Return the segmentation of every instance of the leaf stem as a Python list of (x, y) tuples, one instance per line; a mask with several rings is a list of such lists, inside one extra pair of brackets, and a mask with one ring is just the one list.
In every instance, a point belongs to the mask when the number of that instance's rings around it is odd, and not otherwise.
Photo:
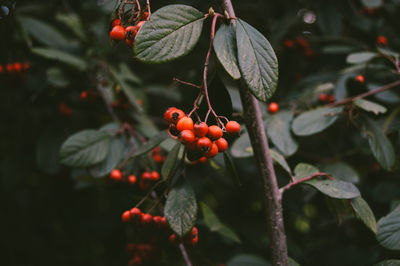
[(296, 181), (293, 177), (291, 182), (285, 186), (279, 189), (280, 193), (282, 194), (287, 190), (294, 186), (299, 184), (310, 180), (316, 177), (322, 176), (326, 176), (330, 179), (333, 180), (333, 178), (330, 174), (324, 173), (319, 172), (301, 179), (297, 180)]

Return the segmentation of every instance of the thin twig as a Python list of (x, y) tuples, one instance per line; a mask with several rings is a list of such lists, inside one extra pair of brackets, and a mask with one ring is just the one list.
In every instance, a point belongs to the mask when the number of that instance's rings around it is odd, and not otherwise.
[(333, 180), (333, 178), (330, 174), (324, 173), (315, 173), (315, 174), (308, 176), (304, 178), (298, 180), (292, 179), (293, 181), (288, 184), (285, 186), (279, 189), (280, 193), (282, 194), (287, 190), (296, 185), (310, 180), (316, 177), (325, 176), (326, 176), (330, 179)]

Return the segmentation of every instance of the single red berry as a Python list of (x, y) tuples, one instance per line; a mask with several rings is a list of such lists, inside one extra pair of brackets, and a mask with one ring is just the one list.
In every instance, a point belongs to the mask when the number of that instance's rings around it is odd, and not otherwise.
[(137, 31), (137, 30), (136, 26), (129, 26), (125, 28), (126, 36), (127, 39), (132, 40), (136, 37)]
[(204, 122), (196, 122), (194, 125), (194, 132), (197, 137), (203, 137), (207, 135), (208, 131), (208, 125)]
[(276, 113), (279, 109), (279, 105), (277, 103), (273, 102), (272, 101), (269, 105), (268, 109), (269, 113), (274, 114), (272, 113)]
[(211, 125), (213, 126), (209, 126), (207, 136), (208, 134), (208, 136), (211, 140), (215, 140), (220, 138), (221, 137), (222, 137), (223, 133), (222, 129), (219, 126), (215, 125)]
[(169, 237), (169, 242), (174, 245), (179, 245), (181, 241), (180, 241), (179, 237), (175, 234), (171, 234)]
[(173, 107), (169, 107), (171, 108), (168, 108), (165, 112), (163, 116), (164, 120), (165, 120), (170, 123), (172, 123), (172, 115), (173, 111), (177, 110), (177, 108)]
[(198, 160), (200, 163), (206, 163), (208, 159), (206, 159), (208, 158), (204, 156), (202, 157)]
[(127, 211), (123, 212), (123, 213), (121, 217), (123, 222), (129, 222), (131, 217), (130, 212), (131, 211)]
[[(125, 42), (128, 46), (132, 48), (135, 42), (135, 40), (125, 39)], [(138, 99), (138, 103), (139, 105), (143, 104), (139, 102), (140, 99)]]
[(30, 68), (30, 63), (28, 62), (24, 62), (23, 65), (24, 70), (26, 70)]
[(189, 130), (193, 130), (194, 126), (193, 124), (193, 120), (189, 117), (185, 117), (187, 116), (183, 117), (177, 122), (176, 126), (178, 130), (178, 131)]
[(137, 180), (136, 176), (135, 175), (132, 175), (128, 176), (128, 182), (131, 184), (135, 184)]
[(119, 169), (115, 169), (113, 170), (112, 170), (110, 174), (110, 178), (116, 180), (122, 180), (123, 177), (121, 171)]
[(198, 237), (193, 238), (191, 239), (191, 243), (192, 245), (196, 245), (198, 242)]
[(151, 214), (142, 214), (141, 221), (142, 224), (151, 224), (153, 220), (153, 218)]
[(329, 103), (335, 102), (335, 95), (329, 95), (328, 98), (328, 102), (331, 102)]
[(12, 64), (7, 64), (6, 66), (6, 70), (11, 73), (12, 72), (14, 71), (14, 65)]
[(86, 99), (88, 95), (88, 92), (86, 91), (82, 91), (80, 94), (80, 98), (82, 99)]
[(185, 114), (182, 110), (178, 109), (174, 109), (176, 110), (172, 111), (171, 116), (171, 121), (172, 123), (177, 124), (180, 120), (181, 119), (186, 116), (185, 115)]
[(197, 140), (197, 148), (204, 153), (208, 152), (211, 149), (212, 145), (212, 141), (207, 137), (202, 137)]
[(126, 34), (125, 29), (121, 26), (118, 25), (113, 27), (110, 33), (110, 38), (114, 40), (118, 40), (119, 41), (124, 39)]
[(162, 217), (161, 218), (161, 226), (164, 228), (168, 228), (168, 224), (165, 216), (164, 216)]
[(149, 18), (149, 12), (144, 12), (142, 16), (143, 19), (146, 20)]
[(381, 35), (377, 37), (377, 40), (376, 40), (379, 45), (386, 46), (388, 43), (388, 41), (386, 37)]
[(140, 29), (146, 21), (140, 21), (136, 26), (138, 32)]
[(135, 207), (133, 208), (129, 211), (130, 213), (130, 215), (131, 219), (136, 220), (140, 219), (139, 218), (141, 219), (142, 213), (140, 209)]
[(151, 180), (155, 181), (159, 180), (160, 175), (159, 174), (157, 171), (152, 171), (151, 174)]
[(235, 121), (230, 121), (226, 123), (225, 128), (227, 133), (239, 133), (241, 128), (239, 123)]
[(220, 152), (223, 152), (227, 150), (228, 148), (228, 142), (225, 140), (227, 139), (225, 139), (221, 137), (222, 138), (220, 138), (216, 141), (215, 142), (218, 148), (219, 153)]
[(214, 143), (213, 143), (210, 150), (205, 154), (205, 157), (210, 158), (215, 157), (217, 155), (219, 150), (218, 151), (218, 146)]
[(4, 68), (3, 65), (0, 64), (0, 73), (4, 72)]
[(152, 175), (151, 172), (148, 172), (146, 171), (142, 173), (141, 178), (143, 180), (150, 180), (152, 179)]
[(153, 154), (153, 159), (156, 163), (160, 163), (164, 161), (164, 157), (163, 156), (159, 154), (155, 154), (154, 156)]
[(112, 19), (111, 26), (112, 27), (116, 27), (114, 26), (122, 25), (122, 23), (120, 19), (114, 19), (113, 21)]
[(283, 45), (287, 48), (293, 48), (295, 45), (294, 41), (289, 39), (288, 39), (284, 41)]
[(15, 71), (19, 72), (23, 69), (23, 65), (21, 63), (17, 62), (15, 62), (13, 66)]
[(154, 216), (153, 218), (153, 222), (156, 226), (161, 227), (162, 219), (162, 217), (160, 216)]
[(356, 81), (360, 83), (364, 83), (365, 79), (363, 75), (357, 75), (355, 78)]
[(180, 132), (179, 137), (180, 141), (185, 144), (191, 143), (195, 141), (195, 136), (192, 130), (182, 130), (184, 131)]
[(320, 93), (318, 97), (319, 101), (324, 102), (326, 102), (328, 99), (328, 95), (324, 93)]

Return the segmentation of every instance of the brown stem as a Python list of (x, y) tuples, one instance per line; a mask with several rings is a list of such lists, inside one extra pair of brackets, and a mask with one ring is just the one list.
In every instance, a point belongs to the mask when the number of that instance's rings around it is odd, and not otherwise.
[(292, 182), (291, 182), (285, 186), (281, 188), (280, 187), (280, 192), (282, 193), (294, 186), (301, 183), (308, 181), (316, 177), (322, 176), (326, 176), (330, 179), (333, 180), (333, 178), (330, 174), (324, 173), (315, 173), (315, 174), (308, 176), (304, 178), (298, 180), (292, 179)]
[(391, 83), (375, 89), (365, 93), (352, 97), (347, 98), (333, 103), (327, 105), (327, 106), (332, 107), (346, 104), (351, 102), (355, 100), (356, 99), (361, 99), (384, 91), (400, 85), (400, 80), (398, 80), (396, 81)]
[[(240, 85), (240, 93), (244, 114), (245, 122), (247, 127), (257, 163), (264, 189), (264, 198), (266, 206), (268, 231), (271, 249), (271, 261), (272, 265), (288, 266), (288, 259), (286, 237), (284, 226), (281, 196), (277, 183), (276, 177), (265, 131), (259, 104), (255, 97), (251, 94), (247, 86), (242, 82)], [(223, 0), (221, 4), (231, 18), (236, 18), (232, 4), (230, 0)], [(235, 23), (235, 20), (231, 20), (230, 23)]]

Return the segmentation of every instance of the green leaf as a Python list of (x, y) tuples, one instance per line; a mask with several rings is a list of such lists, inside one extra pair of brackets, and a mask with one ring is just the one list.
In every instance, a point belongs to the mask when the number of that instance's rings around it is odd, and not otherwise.
[[(305, 182), (304, 183), (312, 186), (324, 194), (328, 196), (333, 198), (344, 199), (350, 199), (355, 198), (360, 196), (359, 190), (351, 183), (338, 180), (320, 180), (317, 177)], [(317, 173), (320, 171), (314, 166), (308, 164), (300, 163), (295, 167), (294, 171), (296, 181), (301, 179)]]
[(366, 201), (361, 197), (358, 197), (351, 200), (351, 205), (357, 216), (374, 234), (377, 234), (377, 225), (375, 217), (371, 209)]
[(80, 18), (77, 14), (73, 13), (59, 13), (56, 15), (56, 19), (61, 22), (65, 25), (78, 37), (82, 40), (86, 40), (86, 36), (85, 32), (84, 27)]
[(266, 102), (274, 93), (277, 87), (278, 77), (278, 62), (273, 49), (267, 39), (263, 35), (250, 25), (243, 21), (237, 18), (236, 31), (236, 37), (238, 52), (238, 60), (242, 76), (253, 95), (261, 101)]
[(172, 177), (171, 176), (175, 168), (176, 163), (178, 158), (179, 151), (181, 146), (181, 143), (177, 142), (179, 143), (176, 143), (172, 150), (169, 153), (165, 161), (162, 166), (161, 173), (164, 180), (167, 180)]
[(50, 84), (56, 87), (64, 88), (67, 87), (70, 83), (70, 81), (68, 77), (63, 71), (62, 69), (58, 68), (48, 68), (46, 72), (47, 80)]
[(356, 106), (364, 110), (369, 112), (373, 112), (375, 115), (386, 113), (387, 109), (383, 106), (373, 102), (367, 100), (361, 99), (355, 99), (353, 102)]
[(198, 41), (202, 30), (203, 22), (205, 18), (204, 14), (192, 7), (184, 5), (168, 5), (156, 11), (151, 17), (151, 21), (144, 23), (136, 36), (134, 50), (136, 55), (139, 60), (149, 63), (160, 63), (173, 60), (185, 55), (190, 52)]
[(377, 8), (383, 5), (383, 0), (361, 0), (362, 3), (365, 7), (370, 8)]
[(194, 225), (196, 220), (197, 210), (197, 205), (194, 191), (193, 190), (189, 183), (186, 182), (173, 188), (168, 194), (164, 210), (164, 214), (168, 223), (173, 231), (179, 236), (182, 237), (190, 231)]
[(136, 157), (144, 154), (148, 152), (153, 149), (169, 136), (167, 132), (165, 131), (163, 131), (158, 134), (154, 136), (145, 143), (144, 145), (140, 146), (132, 156), (132, 157)]
[(291, 175), (293, 175), (292, 174), (291, 170), (284, 157), (278, 152), (273, 149), (271, 149), (270, 152), (272, 159), (276, 162), (287, 172)]
[(219, 233), (222, 236), (236, 243), (241, 243), (240, 239), (239, 238), (235, 232), (227, 226), (222, 223), (221, 222), (214, 212), (213, 212), (209, 206), (202, 202), (200, 204), (204, 218), (204, 220), (207, 226), (210, 230), (210, 231)]
[(343, 107), (334, 107), (332, 108), (326, 107), (320, 108), (313, 110), (305, 112), (301, 114), (295, 118), (292, 124), (292, 129), (295, 134), (299, 136), (306, 136), (315, 134), (320, 132), (324, 130), (330, 126), (338, 119), (338, 115), (343, 111)]
[(270, 264), (264, 260), (264, 259), (258, 256), (249, 254), (241, 254), (237, 255), (228, 261), (227, 266), (270, 266)]
[(110, 145), (109, 152), (104, 160), (98, 164), (89, 169), (91, 175), (95, 177), (102, 177), (108, 175), (124, 158), (128, 150), (128, 144), (122, 136), (118, 136), (111, 139)]
[(272, 142), (276, 147), (280, 151), (286, 156), (291, 156), (296, 152), (298, 148), (298, 144), (293, 138), (291, 134), (291, 129), (290, 125), (293, 118), (293, 114), (288, 111), (281, 111), (275, 114), (267, 116), (266, 122), (266, 131), (269, 137)]
[(33, 53), (46, 58), (49, 59), (56, 60), (71, 66), (77, 69), (77, 70), (84, 71), (86, 70), (88, 66), (86, 62), (78, 57), (68, 53), (58, 50), (50, 48), (33, 48), (32, 51)]
[(381, 127), (375, 122), (365, 117), (364, 122), (364, 132), (368, 139), (369, 145), (374, 156), (382, 167), (387, 170), (389, 170), (394, 167), (395, 161), (395, 154), (393, 146), (390, 141), (383, 132)]
[(237, 60), (236, 34), (235, 29), (233, 25), (228, 25), (222, 24), (216, 33), (215, 38), (213, 44), (214, 50), (220, 62), (228, 74), (234, 79), (239, 79), (241, 76)]
[(289, 257), (288, 259), (289, 259), (288, 263), (289, 261), (289, 266), (300, 266), (300, 264), (296, 261), (293, 259)]
[(400, 264), (400, 260), (384, 260), (386, 261), (382, 261), (374, 265), (375, 266), (399, 266)]
[(378, 228), (377, 239), (380, 244), (384, 247), (390, 250), (400, 250), (400, 207), (398, 207), (386, 216), (381, 218), (378, 222)]
[(335, 162), (337, 163), (332, 163), (323, 165), (320, 167), (322, 172), (324, 172), (328, 173), (337, 180), (347, 181), (348, 182), (355, 183), (359, 182), (359, 178), (360, 179), (358, 174), (351, 166), (346, 163), (342, 162)]
[(372, 52), (356, 52), (358, 53), (353, 53), (348, 55), (346, 59), (347, 63), (352, 64), (360, 64), (365, 63), (377, 56), (377, 54)]
[(76, 133), (71, 136), (65, 141), (61, 147), (59, 155), (60, 162), (65, 165), (73, 167), (86, 167), (91, 166), (100, 162), (105, 159), (109, 151), (110, 140), (110, 136), (106, 133), (102, 131), (94, 130), (86, 130)]
[(244, 158), (251, 157), (253, 154), (253, 150), (251, 145), (249, 136), (247, 132), (245, 133), (243, 133), (233, 144), (231, 148), (231, 153), (233, 157), (238, 158)]
[(44, 22), (34, 18), (29, 17), (19, 16), (18, 19), (22, 25), (25, 30), (30, 34), (39, 42), (48, 46), (56, 48), (61, 49), (71, 48), (71, 41), (66, 38), (54, 27)]

